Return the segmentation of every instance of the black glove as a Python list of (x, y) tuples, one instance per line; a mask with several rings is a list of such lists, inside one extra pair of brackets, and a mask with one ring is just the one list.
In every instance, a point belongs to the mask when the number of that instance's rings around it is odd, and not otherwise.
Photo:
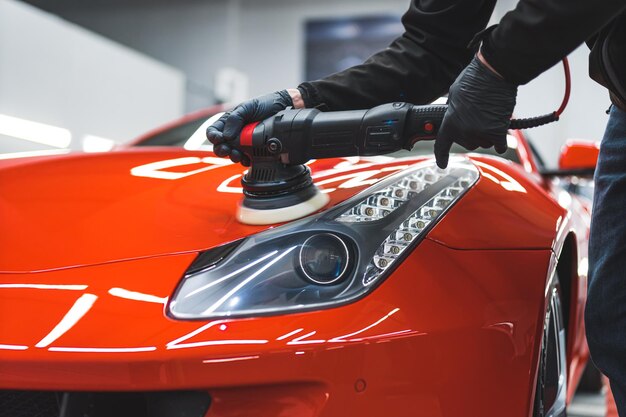
[(470, 64), (463, 70), (449, 90), (448, 107), (435, 143), (435, 153), (437, 164), (441, 169), (447, 167), (451, 145), (455, 142), (469, 150), (474, 150), (479, 147), (486, 148), (495, 147), (496, 152), (501, 154), (507, 151), (507, 133), (514, 108), (516, 103), (517, 85), (507, 82), (491, 70), (475, 56)]
[(240, 133), (244, 125), (257, 121), (261, 121), (293, 105), (291, 97), (287, 90), (283, 90), (277, 92), (261, 96), (241, 103), (234, 108), (231, 112), (227, 112), (212, 125), (207, 128), (206, 134), (208, 139), (214, 146), (214, 151), (217, 156), (224, 157), (229, 156), (234, 163), (240, 162), (245, 166), (249, 166), (250, 162), (247, 157), (238, 150), (233, 148), (228, 142), (236, 138)]

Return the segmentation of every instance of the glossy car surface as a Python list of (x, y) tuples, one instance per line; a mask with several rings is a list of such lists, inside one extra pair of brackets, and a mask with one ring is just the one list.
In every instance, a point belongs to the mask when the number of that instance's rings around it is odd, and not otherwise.
[[(345, 305), (313, 311), (259, 317), (177, 320), (167, 315), (167, 304), (189, 266), (202, 251), (261, 232), (268, 227), (238, 224), (234, 215), (242, 193), (238, 182), (245, 168), (214, 156), (210, 151), (165, 147), (132, 146), (109, 153), (0, 161), (0, 389), (13, 391), (98, 392), (202, 391), (209, 394), (211, 403), (205, 416), (515, 416), (531, 416), (550, 281), (558, 271), (567, 333), (567, 397), (570, 401), (588, 357), (582, 318), (585, 299), (589, 214), (584, 202), (540, 176), (533, 153), (521, 132), (513, 131), (509, 160), (490, 155), (472, 154), (468, 156), (481, 175), (477, 182), (444, 216), (393, 273), (368, 295)], [(327, 159), (309, 163), (316, 184), (329, 194), (331, 208), (386, 177), (429, 157), (406, 153), (390, 157)]]

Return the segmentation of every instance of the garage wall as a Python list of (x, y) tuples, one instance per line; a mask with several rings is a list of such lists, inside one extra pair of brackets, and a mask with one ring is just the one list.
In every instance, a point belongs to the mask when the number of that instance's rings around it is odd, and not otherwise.
[[(185, 78), (182, 72), (139, 53), (26, 4), (11, 0), (0, 0), (0, 114), (69, 129), (72, 135), (71, 148), (80, 149), (84, 135), (94, 135), (122, 142), (182, 114), (183, 108)], [(16, 139), (14, 149), (2, 149), (8, 151), (32, 150), (24, 143), (24, 150)], [(11, 140), (5, 137), (3, 141), (5, 145)]]
[[(190, 111), (213, 103), (212, 86), (215, 73), (221, 67), (229, 66), (244, 72), (249, 76), (249, 96), (299, 84), (303, 73), (303, 22), (308, 18), (331, 16), (349, 16), (379, 13), (400, 14), (406, 9), (409, 0), (306, 0), (214, 0), (208, 1), (180, 0), (176, 2), (161, 1), (145, 2), (98, 2), (94, 4), (77, 1), (56, 11), (63, 16), (183, 70), (188, 77), (186, 109)], [(532, 130), (529, 134), (549, 164), (555, 165), (561, 144), (569, 137), (596, 139), (601, 137), (607, 118), (604, 112), (609, 104), (607, 94), (587, 77), (587, 52), (584, 46), (572, 55), (571, 60), (574, 86), (571, 103), (560, 123)], [(563, 71), (558, 68), (550, 71), (527, 86), (521, 87), (516, 114), (525, 117), (552, 111), (559, 105), (563, 90)], [(516, 4), (516, 0), (499, 0), (492, 20), (496, 21)]]
[(104, 5), (97, 3), (88, 7), (76, 2), (65, 8), (58, 8), (54, 11), (68, 19), (183, 70), (188, 77), (187, 94), (187, 110), (191, 111), (213, 103), (213, 81), (218, 68), (232, 67), (246, 73), (249, 78), (249, 95), (253, 96), (290, 85), (296, 85), (302, 81), (303, 67), (303, 23), (308, 17), (365, 15), (377, 13), (402, 14), (406, 8), (407, 0), (347, 0), (340, 2), (333, 0), (216, 0), (206, 1), (181, 0), (174, 2), (119, 2)]
[(181, 0), (182, 1), (130, 2), (117, 2), (110, 6), (97, 2), (93, 5), (85, 6), (84, 2), (79, 2), (55, 11), (63, 17), (175, 67), (184, 71), (187, 78), (185, 111), (191, 111), (210, 105), (214, 102), (212, 91), (213, 77), (218, 67), (234, 65), (234, 53), (228, 54), (217, 50), (224, 45), (233, 43), (232, 33), (237, 32), (229, 18), (227, 1), (223, 0), (204, 2)]

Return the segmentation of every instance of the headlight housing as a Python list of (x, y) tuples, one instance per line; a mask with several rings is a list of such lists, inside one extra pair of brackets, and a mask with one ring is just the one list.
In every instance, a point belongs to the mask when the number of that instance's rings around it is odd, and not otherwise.
[(465, 159), (453, 159), (446, 170), (439, 170), (432, 160), (420, 163), (384, 179), (350, 199), (322, 213), (253, 235), (239, 242), (210, 250), (201, 254), (190, 268), (179, 285), (168, 307), (170, 316), (179, 319), (192, 319), (218, 317), (268, 315), (331, 307), (350, 302), (363, 296), (384, 279), (425, 235), (443, 215), (478, 180), (479, 174), (473, 164)]

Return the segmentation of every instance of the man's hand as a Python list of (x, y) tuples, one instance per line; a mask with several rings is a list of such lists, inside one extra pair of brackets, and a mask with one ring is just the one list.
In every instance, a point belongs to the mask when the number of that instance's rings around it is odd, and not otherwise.
[(435, 143), (435, 153), (437, 164), (441, 169), (447, 167), (451, 145), (455, 142), (469, 150), (474, 150), (479, 147), (488, 148), (494, 146), (496, 151), (501, 154), (507, 150), (507, 142), (506, 137), (512, 114), (516, 103), (517, 85), (507, 82), (488, 65), (481, 56), (477, 55), (458, 77), (449, 90), (448, 109), (445, 115)]
[(234, 163), (240, 162), (245, 166), (249, 166), (250, 162), (246, 156), (236, 149), (232, 148), (228, 143), (238, 136), (245, 125), (257, 121), (261, 121), (291, 106), (298, 108), (304, 107), (300, 92), (296, 89), (284, 90), (258, 97), (244, 102), (235, 107), (231, 112), (227, 112), (212, 125), (207, 128), (206, 134), (208, 139), (214, 146), (214, 151), (217, 156), (224, 157), (229, 156)]

